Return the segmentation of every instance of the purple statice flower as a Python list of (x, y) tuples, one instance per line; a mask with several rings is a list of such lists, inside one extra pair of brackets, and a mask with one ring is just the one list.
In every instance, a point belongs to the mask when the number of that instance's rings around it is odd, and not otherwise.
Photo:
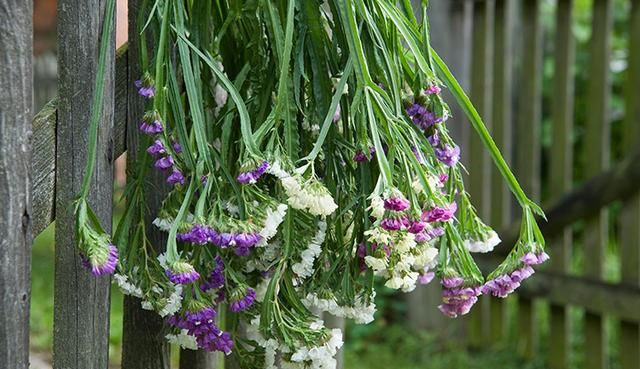
[(436, 147), (439, 146), (441, 140), (440, 137), (438, 130), (434, 130), (433, 134), (427, 137), (428, 142), (430, 143), (432, 147)]
[(443, 185), (447, 182), (449, 178), (448, 174), (444, 173), (439, 176), (440, 183), (444, 184)]
[(174, 185), (179, 184), (184, 185), (185, 181), (185, 180), (184, 176), (180, 170), (174, 168), (172, 172), (167, 178), (167, 183)]
[(222, 248), (226, 248), (230, 246), (235, 245), (235, 234), (227, 232), (219, 233), (220, 232), (215, 232), (210, 235), (211, 243), (212, 243), (217, 246)]
[(422, 243), (427, 242), (433, 239), (429, 234), (428, 232), (423, 232), (425, 231), (418, 233), (415, 236), (415, 241), (418, 243)]
[(407, 210), (409, 208), (410, 204), (408, 200), (402, 197), (398, 196), (393, 196), (389, 198), (384, 200), (384, 208), (391, 211), (400, 212)]
[(252, 288), (249, 287), (245, 290), (237, 293), (231, 300), (229, 305), (232, 312), (238, 312), (243, 311), (247, 309), (252, 306), (256, 298), (256, 291)]
[(432, 238), (440, 237), (440, 236), (444, 235), (445, 231), (443, 227), (435, 227), (431, 229), (428, 232)]
[(457, 209), (457, 205), (454, 201), (453, 203), (446, 207), (441, 207), (435, 206), (428, 211), (427, 212), (423, 212), (422, 216), (422, 220), (430, 223), (437, 222), (445, 222), (451, 220), (454, 216)]
[(459, 146), (455, 145), (453, 147), (449, 145), (444, 145), (444, 148), (436, 148), (435, 153), (438, 160), (447, 166), (451, 167), (456, 165), (459, 160), (460, 156), (460, 150)]
[(163, 143), (159, 140), (155, 140), (153, 144), (147, 148), (146, 152), (152, 155), (158, 155), (166, 153), (165, 147), (164, 147)]
[(524, 265), (522, 268), (515, 270), (508, 274), (501, 275), (486, 282), (482, 287), (482, 293), (495, 296), (495, 297), (504, 298), (516, 290), (520, 286), (521, 282), (528, 278), (535, 273), (534, 269), (528, 265)]
[(209, 352), (218, 351), (223, 352), (226, 354), (230, 354), (233, 347), (233, 341), (229, 333), (221, 331), (215, 323), (216, 312), (211, 306), (198, 306), (194, 309), (188, 310), (182, 316), (178, 315), (174, 315), (168, 319), (168, 323), (178, 328), (187, 330), (189, 334), (195, 337), (199, 348)]
[(182, 261), (178, 261), (171, 264), (165, 271), (166, 275), (172, 283), (177, 284), (188, 284), (193, 282), (199, 279), (200, 275), (194, 268), (191, 264)]
[(537, 254), (536, 254), (532, 252), (529, 252), (522, 257), (521, 260), (524, 264), (529, 266), (536, 265), (543, 263), (548, 260), (550, 259), (549, 255), (545, 252), (543, 251)]
[(406, 218), (398, 218), (386, 217), (388, 218), (384, 218), (380, 223), (380, 226), (384, 229), (388, 231), (396, 231), (400, 230), (407, 225), (408, 221)]
[(206, 186), (207, 182), (207, 178), (208, 179), (206, 175), (202, 175), (200, 178), (200, 182), (201, 182), (203, 186)]
[(172, 143), (173, 150), (174, 150), (176, 154), (180, 154), (182, 152), (182, 148), (180, 144), (177, 141), (173, 140)]
[[(107, 249), (99, 255), (93, 255), (98, 257), (87, 257), (80, 253), (81, 260), (82, 266), (91, 271), (94, 276), (99, 276), (107, 274), (113, 274), (116, 268), (118, 261), (118, 250), (116, 246), (110, 243), (109, 242)], [(95, 260), (100, 259), (102, 260)]]
[(406, 109), (406, 113), (414, 124), (420, 129), (424, 130), (440, 121), (434, 113), (430, 111), (424, 106), (417, 103), (413, 103)]
[(419, 275), (417, 280), (418, 282), (419, 283), (423, 285), (429, 284), (434, 278), (435, 277), (435, 273), (431, 271), (427, 272), (426, 272)]
[(135, 80), (134, 83), (135, 86), (138, 90), (138, 94), (146, 98), (151, 98), (155, 96), (155, 89), (152, 83), (145, 78), (144, 80)]
[(234, 235), (233, 244), (235, 248), (236, 255), (241, 256), (248, 256), (250, 253), (250, 249), (254, 247), (263, 237), (258, 233), (238, 233)]
[(236, 178), (237, 181), (243, 184), (249, 184), (256, 183), (259, 178), (264, 174), (269, 167), (269, 161), (263, 160), (258, 166), (251, 170), (245, 172), (241, 172)]
[(211, 272), (206, 282), (201, 285), (201, 290), (205, 291), (213, 289), (219, 289), (223, 287), (225, 283), (224, 268), (224, 262), (220, 256), (216, 256), (215, 261), (215, 267)]
[(139, 127), (140, 131), (148, 135), (155, 135), (163, 132), (164, 129), (162, 123), (159, 119), (155, 114), (147, 114), (144, 118)]
[(444, 287), (442, 297), (443, 304), (438, 306), (439, 310), (445, 315), (451, 318), (454, 318), (458, 316), (467, 314), (471, 308), (478, 300), (478, 296), (480, 293), (480, 288), (474, 287), (462, 287), (460, 282), (460, 284), (454, 287)]
[(441, 283), (443, 287), (449, 289), (459, 287), (464, 283), (464, 279), (461, 277), (456, 276), (452, 277), (446, 277), (441, 280)]
[(425, 89), (425, 92), (427, 95), (431, 95), (438, 94), (441, 92), (441, 88), (437, 85), (435, 84), (433, 84), (431, 85)]
[(212, 235), (216, 232), (212, 228), (205, 225), (199, 224), (195, 224), (189, 231), (182, 233), (177, 234), (177, 240), (182, 242), (186, 242), (190, 243), (203, 245), (211, 242)]
[(416, 234), (421, 234), (424, 230), (426, 226), (426, 223), (422, 221), (413, 221), (408, 229), (409, 234), (410, 233)]
[(358, 163), (367, 162), (369, 159), (364, 153), (362, 150), (358, 150), (354, 156), (353, 157), (353, 161), (357, 162)]
[(174, 166), (174, 161), (172, 157), (171, 156), (167, 156), (159, 159), (154, 163), (154, 167), (157, 169), (162, 170), (166, 170)]

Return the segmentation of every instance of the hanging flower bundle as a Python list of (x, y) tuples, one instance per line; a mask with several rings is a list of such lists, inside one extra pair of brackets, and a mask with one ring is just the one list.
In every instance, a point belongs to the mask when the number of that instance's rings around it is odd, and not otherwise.
[[(77, 204), (79, 246), (85, 265), (96, 275), (116, 273), (114, 279), (124, 293), (141, 298), (143, 308), (156, 311), (173, 328), (167, 339), (188, 348), (236, 354), (243, 367), (335, 367), (334, 355), (343, 342), (340, 330), (328, 330), (319, 316), (322, 311), (364, 324), (374, 319), (374, 279), (381, 279), (388, 288), (408, 292), (435, 279), (444, 286), (440, 311), (451, 317), (467, 314), (481, 293), (505, 298), (548, 257), (534, 216), (542, 211), (524, 195), (467, 97), (437, 54), (430, 48), (426, 1), (419, 23), (408, 1), (366, 0), (160, 1), (145, 1), (139, 21), (141, 44), (154, 44), (153, 52), (142, 51), (140, 58), (146, 72), (134, 83), (147, 110), (140, 124), (140, 150), (127, 192), (127, 208), (114, 238), (116, 248), (94, 218), (82, 195)], [(500, 241), (497, 234), (479, 218), (464, 187), (460, 151), (446, 129), (450, 111), (441, 94), (445, 87), (455, 96), (490, 153), (524, 212), (520, 238), (505, 261), (485, 278), (471, 257), (473, 252), (490, 252)], [(150, 170), (162, 172), (169, 188), (158, 214), (148, 214), (145, 193), (161, 190), (145, 182)], [(166, 253), (157, 254), (147, 235), (150, 216), (154, 227), (167, 233)]]

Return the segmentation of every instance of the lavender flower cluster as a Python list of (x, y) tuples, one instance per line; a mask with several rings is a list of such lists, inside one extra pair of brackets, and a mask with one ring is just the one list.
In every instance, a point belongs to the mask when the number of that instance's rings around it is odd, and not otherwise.
[(252, 248), (256, 246), (262, 239), (262, 237), (259, 232), (222, 232), (216, 231), (213, 227), (200, 224), (194, 224), (189, 231), (177, 233), (177, 240), (183, 242), (201, 245), (211, 244), (222, 248), (233, 247), (237, 256), (248, 256)]
[(269, 167), (269, 161), (263, 160), (259, 165), (249, 170), (244, 171), (239, 174), (236, 179), (239, 183), (246, 184), (251, 184), (256, 183), (259, 178), (266, 172)]
[(94, 276), (99, 276), (107, 274), (113, 274), (116, 268), (118, 261), (118, 250), (116, 246), (110, 243), (109, 242), (106, 253), (103, 252), (104, 255), (100, 255), (96, 257), (95, 252), (93, 257), (88, 257), (80, 253), (81, 260), (81, 264), (87, 269), (91, 271)]
[(212, 307), (206, 306), (196, 310), (186, 310), (183, 315), (175, 314), (168, 319), (168, 323), (173, 326), (187, 331), (189, 335), (195, 337), (197, 344), (199, 348), (209, 352), (218, 351), (226, 354), (230, 354), (233, 348), (234, 344), (230, 333), (220, 330), (216, 324), (215, 320), (217, 313)]

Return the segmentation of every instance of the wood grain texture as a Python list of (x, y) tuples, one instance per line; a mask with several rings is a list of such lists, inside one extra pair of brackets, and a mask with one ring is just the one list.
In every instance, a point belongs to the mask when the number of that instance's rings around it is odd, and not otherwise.
[[(640, 130), (638, 124), (640, 120), (640, 74), (640, 48), (635, 46), (640, 44), (640, 1), (635, 0), (632, 4), (629, 20), (629, 52), (625, 91), (625, 116), (624, 123), (625, 140), (624, 144), (626, 153), (631, 151), (640, 144)], [(623, 282), (635, 285), (640, 285), (640, 196), (636, 195), (623, 204), (623, 208), (620, 217), (620, 234), (621, 278)], [(640, 323), (622, 319), (620, 323), (620, 363), (622, 369), (631, 369), (636, 368), (640, 362)]]
[[(59, 0), (58, 5), (59, 84), (59, 101), (57, 113), (56, 186), (55, 204), (56, 226), (53, 365), (57, 369), (106, 369), (108, 365), (109, 312), (110, 300), (110, 279), (107, 275), (97, 278), (81, 266), (75, 238), (73, 209), (70, 205), (80, 190), (88, 148), (88, 124), (91, 110), (101, 31), (106, 0)], [(112, 36), (106, 66), (104, 104), (99, 128), (96, 165), (92, 180), (89, 201), (107, 233), (111, 231), (113, 167), (114, 74), (115, 38)]]
[[(32, 138), (33, 152), (37, 154), (32, 156), (33, 190), (33, 234), (37, 235), (55, 220), (56, 138), (56, 128), (58, 119), (57, 110), (59, 103), (58, 98), (54, 98), (45, 105), (41, 111), (37, 113), (33, 119), (32, 126), (33, 133)], [(115, 75), (115, 106), (122, 107), (126, 106), (126, 87), (131, 83), (127, 81), (127, 44), (116, 50)], [(125, 134), (127, 119), (127, 109), (115, 109), (115, 114), (113, 134), (113, 150), (115, 159), (126, 151)]]
[(0, 368), (25, 369), (29, 368), (29, 325), (31, 254), (32, 235), (31, 176), (30, 166), (31, 150), (30, 145), (31, 127), (30, 122), (33, 111), (32, 83), (33, 79), (32, 64), (32, 1), (0, 0)]
[[(168, 369), (170, 365), (169, 348), (165, 338), (167, 332), (163, 319), (156, 313), (142, 310), (139, 299), (127, 296), (124, 300), (122, 363), (122, 369)], [(138, 37), (131, 37), (128, 47), (126, 76), (122, 91), (126, 103), (120, 106), (126, 113), (126, 121), (130, 122), (123, 131), (126, 132), (127, 160), (127, 179), (133, 181), (136, 177), (135, 172), (136, 164), (142, 156), (147, 154), (140, 145), (141, 136), (139, 131), (137, 122), (141, 121), (145, 110), (145, 103), (150, 103), (140, 96), (132, 82), (140, 78), (143, 73), (140, 63), (140, 41)], [(151, 170), (148, 175), (145, 195), (146, 209), (145, 219), (147, 234), (151, 245), (155, 247), (157, 252), (163, 252), (166, 246), (166, 236), (151, 224), (167, 191), (164, 175), (158, 171)], [(138, 34), (138, 19), (142, 1), (136, 0), (128, 0), (128, 12), (129, 18), (128, 31), (130, 35)]]
[[(574, 80), (575, 42), (572, 30), (574, 0), (560, 0), (558, 4), (556, 16), (556, 27), (554, 63), (555, 67), (552, 113), (553, 124), (549, 186), (551, 197), (555, 200), (571, 189), (573, 168), (573, 138), (574, 100), (575, 84)], [(568, 306), (551, 304), (549, 358), (549, 364), (552, 369), (562, 369), (569, 366), (569, 357), (570, 347), (569, 343), (571, 324)], [(571, 258), (572, 232), (571, 228), (567, 227), (556, 237), (549, 240), (553, 250), (550, 268), (554, 271), (560, 273), (569, 271)]]

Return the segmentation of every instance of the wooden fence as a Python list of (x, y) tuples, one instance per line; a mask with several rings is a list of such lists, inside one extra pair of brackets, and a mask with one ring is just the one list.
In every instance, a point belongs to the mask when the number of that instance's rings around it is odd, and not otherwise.
[[(498, 142), (512, 162), (527, 192), (540, 199), (541, 178), (548, 178), (549, 198), (544, 202), (560, 204), (547, 209), (550, 222), (542, 227), (549, 238), (553, 264), (521, 287), (518, 302), (518, 344), (524, 357), (533, 357), (538, 351), (536, 300), (543, 299), (550, 305), (549, 364), (551, 368), (566, 368), (569, 355), (569, 305), (584, 308), (585, 368), (607, 367), (608, 337), (603, 323), (609, 314), (620, 319), (619, 346), (621, 369), (638, 369), (640, 361), (640, 198), (636, 195), (640, 178), (640, 150), (607, 172), (610, 157), (609, 64), (613, 0), (594, 0), (587, 113), (583, 146), (587, 175), (595, 177), (581, 187), (573, 188), (574, 39), (571, 31), (573, 0), (557, 0), (552, 106), (552, 145), (548, 150), (549, 173), (541, 177), (542, 81), (542, 0), (432, 0), (434, 43), (467, 87)], [(104, 369), (108, 367), (109, 278), (95, 278), (81, 268), (73, 234), (73, 218), (68, 205), (77, 192), (86, 155), (87, 127), (104, 0), (59, 0), (59, 96), (32, 118), (32, 3), (28, 1), (0, 0), (0, 209), (0, 368), (27, 369), (31, 239), (55, 219), (56, 229), (54, 339), (54, 368)], [(135, 37), (126, 48), (116, 51), (112, 44), (105, 91), (106, 101), (101, 125), (96, 172), (93, 182), (92, 205), (105, 226), (111, 223), (113, 160), (135, 145), (142, 107), (131, 82), (140, 76)], [(484, 217), (503, 232), (505, 244), (513, 243), (515, 214), (506, 188), (498, 184), (499, 176), (455, 110), (454, 135), (466, 150), (465, 161), (477, 175), (470, 178), (471, 190)], [(123, 352), (122, 367), (126, 369), (169, 368), (169, 356), (161, 319), (141, 309), (137, 300), (125, 299)], [(629, 51), (625, 96), (624, 147), (630, 153), (640, 140), (640, 0), (628, 1)], [(494, 299), (483, 299), (474, 313), (465, 321), (471, 346), (504, 340), (506, 304)], [(603, 281), (603, 262), (610, 221), (618, 223), (621, 281), (614, 283)], [(428, 327), (442, 323), (423, 303), (439, 293), (436, 285), (411, 295), (410, 314), (421, 325)], [(212, 368), (213, 357), (199, 352), (184, 351), (180, 361), (182, 368)], [(582, 245), (584, 261), (580, 275), (569, 273), (573, 245)], [(139, 0), (129, 0), (129, 34), (135, 34)], [(586, 216), (581, 239), (573, 243), (571, 223)], [(614, 220), (608, 214), (607, 205), (624, 198), (624, 208)], [(152, 212), (159, 204), (161, 194), (151, 194), (148, 202)], [(157, 246), (162, 248), (162, 237), (155, 234)]]
[[(513, 343), (524, 357), (531, 358), (545, 353), (549, 368), (568, 368), (571, 355), (571, 332), (579, 328), (584, 342), (580, 345), (584, 356), (581, 368), (606, 368), (613, 364), (626, 369), (640, 369), (640, 200), (637, 195), (627, 197), (618, 212), (610, 212), (603, 197), (619, 198), (616, 180), (633, 181), (632, 177), (614, 176), (637, 159), (635, 155), (602, 176), (612, 161), (611, 69), (610, 65), (613, 15), (614, 7), (624, 7), (627, 44), (627, 67), (624, 73), (624, 116), (620, 121), (622, 142), (613, 142), (627, 154), (631, 154), (640, 142), (640, 1), (592, 0), (587, 88), (575, 91), (576, 42), (573, 29), (576, 23), (573, 0), (453, 0), (431, 2), (431, 16), (434, 47), (440, 51), (446, 61), (453, 61), (453, 72), (461, 77), (497, 142), (512, 165), (525, 190), (535, 199), (549, 205), (560, 200), (559, 206), (548, 208), (549, 223), (543, 225), (552, 258), (550, 266), (520, 287), (514, 322), (506, 319), (509, 304), (493, 298), (484, 298), (464, 323), (469, 345), (475, 348), (505, 341), (508, 325), (516, 325), (517, 337)], [(482, 214), (496, 229), (511, 230), (501, 233), (506, 244), (496, 252), (504, 253), (514, 237), (513, 221), (518, 215), (497, 171), (492, 168), (480, 142), (469, 131), (468, 124), (458, 114), (452, 125), (458, 140), (468, 153), (462, 160), (471, 168), (470, 191)], [(444, 323), (431, 306), (439, 294), (438, 286), (432, 286), (411, 296), (409, 315), (417, 316), (425, 328), (440, 329)], [(545, 59), (553, 69), (549, 98), (542, 103), (543, 63)], [(577, 135), (574, 128), (575, 96), (583, 99), (586, 119)], [(620, 278), (613, 282), (604, 275), (605, 259), (613, 257), (620, 270)], [(554, 24), (551, 32), (543, 27), (542, 5), (553, 8)], [(571, 327), (570, 306), (585, 310), (580, 327)], [(574, 180), (582, 182), (599, 174), (599, 178), (568, 197), (563, 195), (575, 188)], [(549, 315), (546, 328), (542, 324), (537, 301), (547, 302)], [(615, 340), (604, 324), (611, 317), (616, 318), (618, 336)], [(544, 117), (547, 122), (551, 145), (541, 146)], [(496, 265), (496, 258), (483, 258), (482, 264), (489, 268)], [(618, 246), (613, 256), (606, 253), (611, 239)], [(583, 170), (581, 178), (574, 178), (574, 169), (579, 162)], [(540, 343), (540, 330), (544, 330), (549, 339)], [(579, 263), (571, 263), (576, 253), (583, 260)], [(546, 188), (546, 197), (541, 197), (541, 188)], [(609, 352), (618, 352), (613, 361)], [(547, 160), (542, 172), (542, 157)], [(580, 222), (579, 231), (572, 225)]]

